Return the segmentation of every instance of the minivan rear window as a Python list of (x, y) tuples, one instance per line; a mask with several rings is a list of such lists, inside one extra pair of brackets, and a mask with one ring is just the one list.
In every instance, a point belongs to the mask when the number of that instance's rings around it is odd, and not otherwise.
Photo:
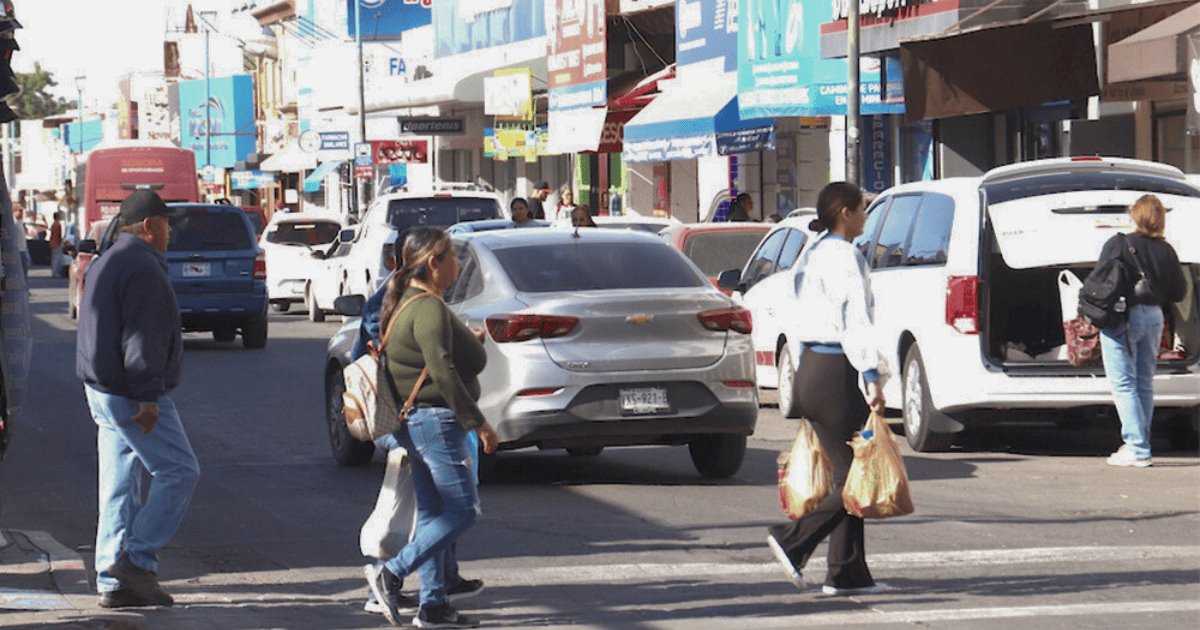
[(388, 204), (388, 222), (399, 231), (419, 226), (429, 226), (448, 227), (457, 223), (500, 218), (500, 208), (495, 199), (463, 197), (443, 197), (441, 198), (415, 198), (390, 200)]
[(766, 231), (727, 230), (723, 231), (700, 232), (690, 235), (685, 242), (684, 252), (707, 276), (716, 276), (721, 272), (728, 269), (741, 268), (762, 239)]
[(170, 217), (170, 226), (171, 230), (168, 251), (209, 251), (250, 249), (254, 247), (254, 241), (247, 220), (239, 209), (227, 211), (196, 208), (183, 211)]
[(677, 288), (705, 286), (706, 281), (694, 271), (680, 252), (662, 242), (583, 242), (521, 246), (498, 249), (493, 252), (518, 291), (531, 293), (625, 289)]
[(277, 224), (266, 236), (266, 241), (271, 243), (316, 246), (326, 245), (337, 239), (341, 226), (335, 221), (284, 221)]
[(1200, 191), (1189, 183), (1158, 176), (1138, 173), (1116, 172), (1082, 173), (1075, 172), (1033, 175), (1012, 180), (983, 185), (988, 204), (997, 204), (1020, 199), (1072, 192), (1101, 191), (1132, 191), (1200, 198)]

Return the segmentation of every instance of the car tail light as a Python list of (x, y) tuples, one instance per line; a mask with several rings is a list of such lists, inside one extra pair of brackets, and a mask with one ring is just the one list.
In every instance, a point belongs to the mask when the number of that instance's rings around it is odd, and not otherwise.
[(396, 268), (395, 255), (395, 243), (388, 243), (383, 246), (382, 253), (382, 260), (383, 264), (388, 271), (392, 271)]
[(752, 317), (750, 311), (739, 307), (727, 308), (702, 312), (698, 314), (699, 321), (706, 329), (714, 331), (730, 331), (748, 334), (752, 333)]
[(979, 333), (978, 282), (978, 276), (950, 276), (947, 282), (945, 309), (945, 318), (946, 324), (963, 334), (973, 335)]
[(578, 317), (562, 316), (552, 316), (532, 314), (499, 314), (485, 319), (486, 327), (491, 337), (498, 343), (527, 341), (536, 338), (554, 338), (568, 335), (575, 329), (579, 321)]
[(267, 273), (265, 253), (260, 251), (255, 258), (253, 270), (253, 280), (267, 280)]

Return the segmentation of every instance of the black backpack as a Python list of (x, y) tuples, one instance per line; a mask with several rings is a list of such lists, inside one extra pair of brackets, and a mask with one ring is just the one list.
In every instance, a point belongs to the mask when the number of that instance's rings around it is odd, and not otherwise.
[(1085, 280), (1081, 289), (1078, 302), (1078, 314), (1097, 328), (1106, 328), (1123, 322), (1127, 315), (1127, 297), (1129, 293), (1130, 276), (1121, 254), (1125, 248), (1125, 236), (1118, 235), (1122, 242), (1115, 255), (1100, 261)]

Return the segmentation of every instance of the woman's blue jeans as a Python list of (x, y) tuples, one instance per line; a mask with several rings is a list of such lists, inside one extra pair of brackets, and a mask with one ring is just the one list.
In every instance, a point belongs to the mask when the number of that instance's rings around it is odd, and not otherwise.
[(418, 505), (418, 519), (416, 535), (386, 566), (394, 575), (404, 577), (418, 570), (421, 578), (420, 603), (424, 608), (443, 604), (449, 580), (457, 579), (454, 555), (454, 542), (478, 520), (481, 514), (477, 485), (471, 466), (472, 455), (467, 449), (467, 430), (462, 427), (450, 409), (437, 407), (412, 409), (402, 429), (395, 434), (400, 446), (406, 447), (412, 457), (412, 470)]
[(1157, 305), (1135, 305), (1129, 310), (1126, 322), (1101, 330), (1101, 342), (1103, 365), (1113, 391), (1114, 402), (1121, 424), (1122, 440), (1138, 459), (1151, 457), (1151, 422), (1154, 410), (1153, 382), (1164, 321), (1163, 310)]

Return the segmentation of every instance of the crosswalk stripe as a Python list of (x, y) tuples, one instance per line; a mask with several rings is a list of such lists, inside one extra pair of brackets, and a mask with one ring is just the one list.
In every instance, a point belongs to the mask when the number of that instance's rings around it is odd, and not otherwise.
[(880, 624), (907, 624), (992, 619), (1043, 617), (1072, 617), (1162, 613), (1180, 613), (1200, 611), (1200, 601), (1146, 601), (1026, 606), (890, 611), (875, 610), (838, 613), (824, 613), (768, 618), (755, 618), (753, 627), (796, 627), (829, 626), (852, 627)]

